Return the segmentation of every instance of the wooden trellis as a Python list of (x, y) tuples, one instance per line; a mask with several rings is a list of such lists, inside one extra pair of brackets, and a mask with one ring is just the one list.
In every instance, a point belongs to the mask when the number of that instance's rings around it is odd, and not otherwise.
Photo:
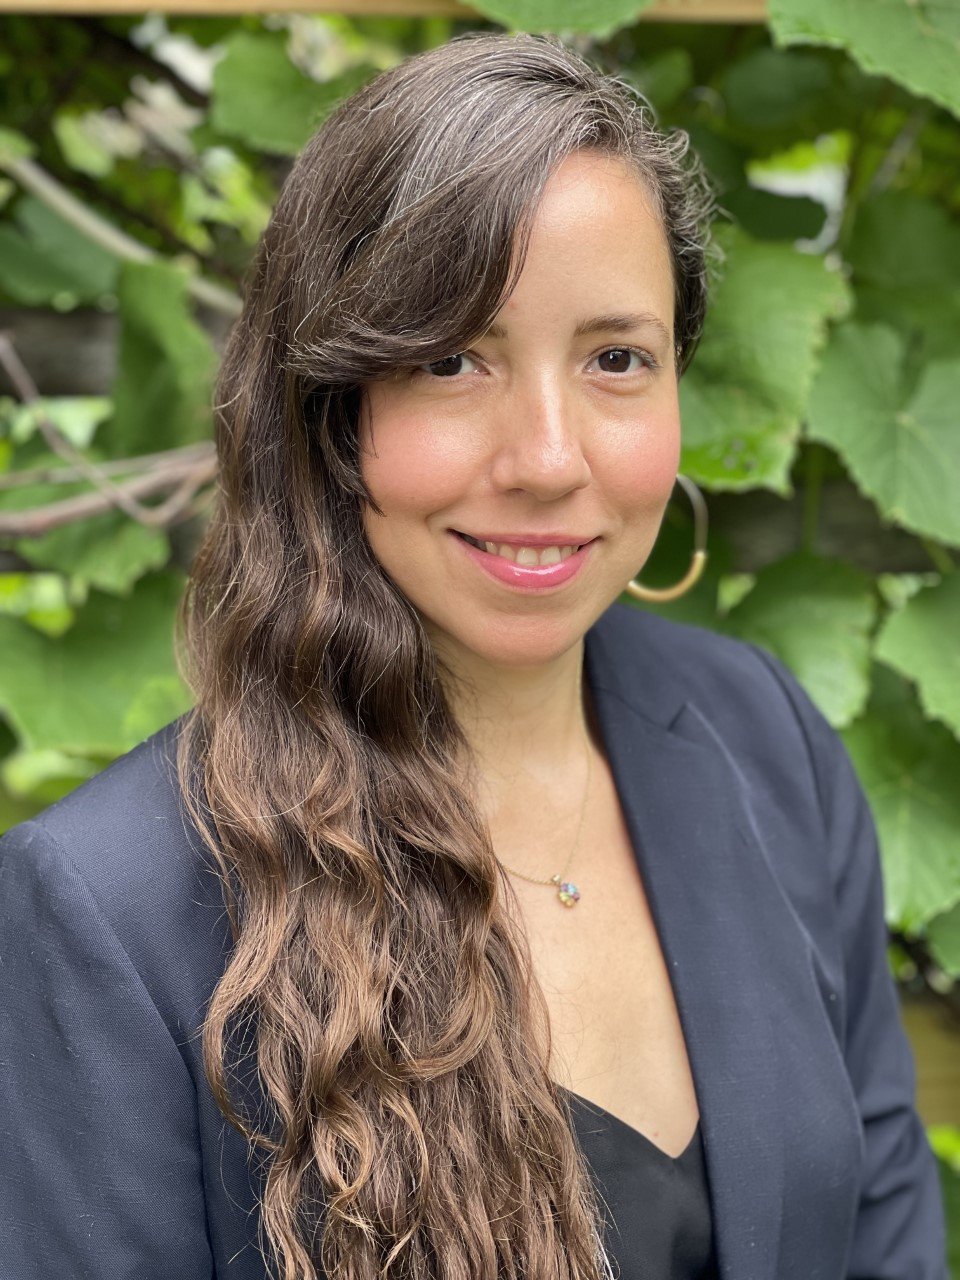
[[(83, 14), (134, 14), (157, 10), (163, 13), (188, 13), (195, 16), (220, 16), (232, 14), (280, 12), (333, 12), (355, 16), (447, 16), (467, 19), (478, 16), (475, 10), (454, 0), (163, 0), (157, 5), (146, 4), (143, 0), (0, 0), (0, 12)], [(639, 15), (639, 20), (675, 22), (761, 22), (766, 20), (766, 0), (659, 0)]]

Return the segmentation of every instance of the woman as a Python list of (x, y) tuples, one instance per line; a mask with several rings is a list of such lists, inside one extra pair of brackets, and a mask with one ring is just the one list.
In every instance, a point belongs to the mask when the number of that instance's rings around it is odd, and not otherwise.
[(681, 134), (660, 134), (644, 104), (551, 39), (472, 34), (401, 64), (340, 105), (297, 159), (263, 238), (221, 372), (216, 414), (222, 488), (183, 601), (183, 655), (197, 706), (2, 841), (5, 1172), (0, 1184), (4, 1277), (264, 1277), (270, 1259), (281, 1277), (693, 1277), (733, 1280), (943, 1280), (946, 1273), (937, 1170), (914, 1105), (914, 1068), (886, 962), (882, 889), (873, 822), (842, 744), (783, 665), (757, 648), (619, 602), (651, 551), (676, 480), (680, 443), (677, 384), (702, 330), (711, 193)]

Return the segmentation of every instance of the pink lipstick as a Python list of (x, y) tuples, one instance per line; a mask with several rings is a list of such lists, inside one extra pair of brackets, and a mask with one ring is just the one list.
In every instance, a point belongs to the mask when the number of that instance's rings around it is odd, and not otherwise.
[(586, 562), (597, 539), (587, 542), (566, 559), (556, 564), (541, 566), (522, 566), (509, 559), (475, 546), (456, 530), (448, 530), (468, 557), (483, 571), (496, 580), (508, 586), (525, 591), (542, 592), (569, 582), (578, 575)]

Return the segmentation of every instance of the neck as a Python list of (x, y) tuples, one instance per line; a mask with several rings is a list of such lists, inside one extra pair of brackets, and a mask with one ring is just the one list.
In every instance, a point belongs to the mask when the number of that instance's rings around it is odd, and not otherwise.
[(445, 681), (447, 696), (472, 752), (470, 776), (479, 803), (489, 819), (525, 809), (531, 817), (538, 813), (530, 798), (544, 791), (551, 797), (564, 796), (579, 797), (582, 793), (586, 751), (592, 748), (588, 691), (583, 680), (583, 640), (549, 663), (526, 667), (493, 665), (470, 653), (437, 651), (451, 678)]

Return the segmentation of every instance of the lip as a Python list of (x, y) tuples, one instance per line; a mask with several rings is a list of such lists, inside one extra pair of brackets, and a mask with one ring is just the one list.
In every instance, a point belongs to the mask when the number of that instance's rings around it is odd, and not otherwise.
[(593, 537), (566, 533), (557, 533), (530, 535), (518, 534), (500, 535), (488, 533), (477, 533), (470, 530), (450, 530), (455, 533), (464, 533), (481, 542), (489, 541), (499, 545), (504, 544), (517, 547), (545, 548), (551, 546), (579, 546), (595, 540)]
[[(555, 565), (528, 567), (518, 565), (514, 562), (473, 546), (451, 529), (448, 533), (455, 542), (478, 567), (490, 577), (506, 586), (523, 591), (536, 593), (548, 591), (571, 581), (580, 573), (591, 554), (593, 546), (598, 539), (590, 540), (568, 558)], [(519, 544), (530, 546), (537, 544), (527, 542)], [(547, 546), (559, 544), (552, 542), (545, 542)]]

